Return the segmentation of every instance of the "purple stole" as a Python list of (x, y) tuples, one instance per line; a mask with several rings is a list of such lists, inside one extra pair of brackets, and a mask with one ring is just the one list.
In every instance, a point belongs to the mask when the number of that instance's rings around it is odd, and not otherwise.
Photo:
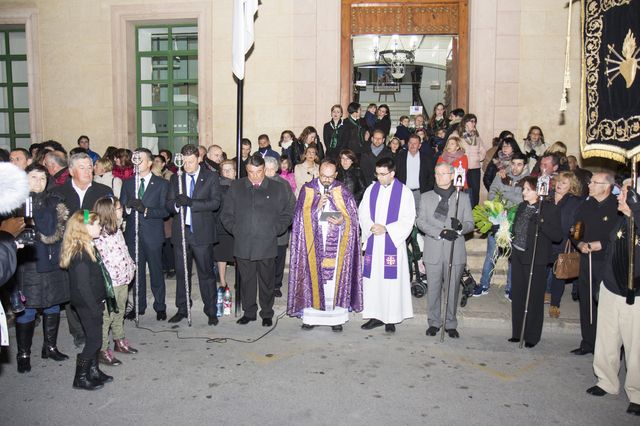
[[(390, 237), (388, 233), (385, 233), (384, 262), (384, 279), (397, 279), (397, 249)], [(392, 185), (391, 195), (385, 225), (398, 221), (403, 184), (395, 178)], [(375, 235), (372, 234), (368, 239), (364, 257), (364, 261), (363, 276), (371, 279), (372, 255), (374, 239)], [(370, 212), (372, 220), (375, 222), (376, 205), (380, 189), (380, 183), (376, 182), (372, 188), (370, 196)]]

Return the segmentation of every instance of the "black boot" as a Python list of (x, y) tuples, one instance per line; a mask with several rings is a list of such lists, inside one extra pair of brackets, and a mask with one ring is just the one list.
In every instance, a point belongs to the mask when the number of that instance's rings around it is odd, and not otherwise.
[(94, 381), (102, 384), (111, 382), (113, 381), (113, 377), (106, 374), (99, 369), (98, 364), (98, 353), (91, 361), (89, 369), (89, 378)]
[(83, 359), (78, 355), (77, 359), (76, 370), (74, 379), (73, 384), (73, 388), (78, 389), (90, 390), (94, 390), (101, 389), (104, 385), (100, 382), (92, 380), (89, 376), (89, 372), (92, 360)]
[(57, 338), (60, 320), (60, 316), (59, 312), (54, 314), (45, 314), (42, 316), (43, 320), (43, 330), (44, 338), (42, 352), (42, 359), (50, 358), (56, 361), (62, 361), (67, 359), (70, 357), (58, 351), (57, 344)]
[(31, 371), (30, 358), (31, 348), (35, 325), (35, 320), (27, 323), (22, 323), (16, 322), (15, 326), (16, 330), (16, 336), (18, 351), (16, 358), (17, 358), (17, 372), (22, 373)]

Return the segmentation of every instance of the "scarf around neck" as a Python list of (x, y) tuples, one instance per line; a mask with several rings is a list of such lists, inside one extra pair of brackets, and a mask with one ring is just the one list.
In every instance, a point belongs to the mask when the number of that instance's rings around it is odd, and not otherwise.
[(434, 192), (441, 198), (434, 212), (434, 218), (441, 222), (445, 222), (448, 216), (449, 210), (449, 199), (455, 191), (455, 189), (453, 185), (446, 189), (443, 189), (436, 185), (434, 188)]
[(456, 166), (454, 163), (455, 161), (460, 160), (464, 153), (461, 149), (456, 151), (457, 152), (451, 153), (447, 151), (443, 151), (442, 156), (443, 160), (447, 163)]

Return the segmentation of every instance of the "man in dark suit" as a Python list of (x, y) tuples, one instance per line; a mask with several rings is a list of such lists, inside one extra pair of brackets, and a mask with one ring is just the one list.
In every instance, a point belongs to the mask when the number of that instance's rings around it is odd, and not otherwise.
[(375, 175), (376, 163), (379, 160), (383, 158), (391, 158), (393, 155), (390, 149), (385, 144), (385, 136), (383, 130), (378, 129), (373, 132), (371, 145), (365, 148), (360, 159), (360, 167), (365, 180), (366, 186), (369, 186), (373, 181), (377, 180)]
[(282, 183), (265, 177), (265, 162), (261, 155), (253, 154), (247, 165), (247, 177), (232, 182), (225, 198), (221, 219), (222, 224), (234, 237), (234, 254), (238, 267), (241, 283), (240, 290), (244, 314), (236, 323), (245, 324), (256, 320), (257, 308), (256, 297), (258, 281), (260, 290), (259, 299), (263, 326), (272, 326), (275, 278), (275, 259), (277, 255), (277, 237), (285, 232), (291, 224), (295, 207), (288, 188)]
[(124, 212), (127, 224), (124, 236), (131, 255), (135, 260), (135, 214), (138, 213), (139, 223), (139, 262), (137, 272), (139, 276), (139, 305), (127, 316), (131, 319), (135, 318), (135, 309), (139, 309), (139, 315), (144, 315), (147, 306), (146, 291), (146, 263), (149, 267), (151, 290), (154, 296), (154, 308), (157, 320), (166, 320), (165, 285), (162, 263), (162, 247), (164, 240), (164, 226), (163, 219), (169, 215), (165, 206), (168, 190), (168, 181), (151, 173), (151, 168), (153, 164), (153, 154), (147, 148), (140, 148), (136, 151), (140, 154), (141, 162), (138, 167), (139, 171), (139, 182), (138, 197), (136, 197), (135, 179), (129, 179), (124, 181), (121, 192), (121, 204), (127, 207)]
[[(177, 213), (172, 226), (172, 238), (176, 263), (176, 304), (178, 311), (168, 322), (176, 323), (187, 317), (187, 302), (185, 286), (186, 272), (190, 277), (193, 260), (195, 259), (198, 276), (201, 297), (204, 304), (204, 312), (209, 318), (208, 325), (218, 325), (216, 303), (213, 244), (217, 241), (215, 212), (220, 208), (221, 200), (221, 193), (218, 175), (200, 166), (198, 161), (199, 153), (197, 145), (188, 144), (182, 147), (181, 151), (183, 158), (182, 195), (178, 190), (178, 175), (174, 174), (170, 181), (166, 204), (167, 210)], [(184, 207), (185, 227), (185, 247), (187, 254), (187, 271), (184, 271), (181, 222), (179, 214), (180, 207)]]
[[(112, 195), (112, 190), (108, 186), (93, 182), (93, 162), (87, 153), (78, 153), (71, 156), (69, 160), (69, 171), (71, 178), (61, 185), (52, 188), (51, 192), (60, 195), (63, 199), (65, 205), (69, 211), (70, 216), (77, 211), (83, 209), (92, 210), (94, 205), (97, 200), (103, 197)], [(74, 338), (74, 344), (78, 347), (83, 346), (85, 338), (83, 330), (76, 312), (69, 305), (67, 308), (67, 318), (70, 332)]]
[(408, 150), (401, 150), (396, 159), (396, 178), (410, 189), (413, 193), (416, 207), (416, 214), (419, 215), (420, 198), (422, 193), (433, 190), (434, 184), (434, 160), (432, 150), (420, 151), (420, 137), (414, 134), (409, 137), (407, 144)]

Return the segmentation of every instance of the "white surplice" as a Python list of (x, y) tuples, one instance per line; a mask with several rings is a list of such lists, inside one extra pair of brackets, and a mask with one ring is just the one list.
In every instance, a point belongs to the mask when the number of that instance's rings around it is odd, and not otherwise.
[[(347, 322), (349, 318), (349, 311), (345, 308), (337, 306), (333, 308), (335, 292), (335, 273), (338, 263), (336, 260), (335, 264), (332, 279), (325, 281), (323, 286), (325, 303), (325, 311), (312, 308), (304, 308), (302, 320), (304, 324), (311, 325), (330, 326), (341, 325)], [(333, 211), (328, 201), (322, 210), (318, 212), (318, 216), (316, 219), (322, 231), (323, 241), (323, 246), (325, 246), (329, 228), (329, 223), (326, 221), (321, 221), (320, 216), (323, 211)], [(340, 233), (337, 243), (338, 247), (343, 233)], [(320, 186), (320, 191), (324, 193), (324, 187)]]
[(383, 224), (397, 249), (397, 279), (384, 279), (384, 257), (385, 235), (374, 236), (374, 242), (372, 256), (371, 278), (363, 277), (363, 310), (362, 314), (364, 319), (377, 319), (387, 324), (395, 324), (413, 316), (411, 288), (411, 282), (405, 241), (412, 231), (416, 217), (415, 202), (412, 192), (403, 184), (398, 221), (386, 225), (388, 210), (393, 184), (386, 187), (381, 186), (378, 194), (375, 220), (372, 220), (370, 213), (370, 197), (373, 184), (366, 189), (359, 207), (359, 217), (364, 249), (371, 234), (370, 228), (374, 223)]

